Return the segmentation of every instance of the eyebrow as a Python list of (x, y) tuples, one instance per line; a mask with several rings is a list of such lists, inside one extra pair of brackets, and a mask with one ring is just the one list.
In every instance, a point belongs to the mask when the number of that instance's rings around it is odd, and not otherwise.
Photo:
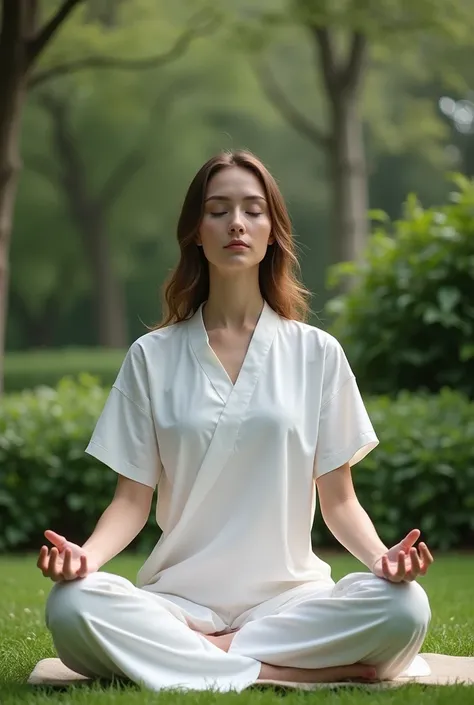
[[(216, 196), (211, 196), (205, 199), (205, 202), (212, 200), (223, 201), (228, 201), (232, 200), (231, 198), (224, 196), (218, 195), (214, 195)], [(243, 198), (243, 200), (261, 200), (266, 201), (265, 197), (258, 195), (248, 195)]]

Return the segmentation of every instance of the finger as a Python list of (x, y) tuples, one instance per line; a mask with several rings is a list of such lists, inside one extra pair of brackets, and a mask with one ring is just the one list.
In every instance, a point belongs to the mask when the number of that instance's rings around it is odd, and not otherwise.
[(84, 554), (80, 556), (80, 566), (78, 570), (77, 571), (76, 575), (78, 578), (82, 578), (86, 576), (88, 572), (87, 558), (88, 557)]
[(415, 580), (420, 573), (420, 564), (418, 554), (416, 549), (412, 548), (409, 553), (405, 557), (405, 573), (402, 579), (403, 582), (410, 582)]
[(424, 576), (429, 568), (429, 566), (433, 563), (434, 559), (424, 544), (420, 544), (419, 549), (421, 562), (420, 575)]
[(50, 555), (49, 564), (47, 572), (48, 576), (55, 582), (59, 581), (61, 578), (61, 563), (59, 558), (59, 554), (57, 548), (53, 547), (51, 550)]
[(54, 545), (58, 547), (60, 551), (62, 547), (67, 541), (65, 537), (51, 530), (46, 530), (44, 533), (45, 537)]
[(401, 550), (399, 553), (398, 558), (397, 569), (396, 576), (401, 579), (405, 578), (406, 572), (406, 555), (405, 551)]
[(423, 560), (425, 564), (426, 562), (429, 566), (430, 565), (434, 562), (434, 559), (428, 548), (425, 543), (420, 543), (419, 547), (422, 554)]
[(389, 561), (387, 555), (382, 556), (382, 571), (385, 577), (389, 578), (389, 580), (392, 576), (392, 573), (391, 573)]
[(39, 569), (43, 571), (47, 568), (48, 549), (46, 546), (42, 546), (40, 550), (39, 556), (36, 564)]
[(391, 572), (389, 564), (388, 559), (386, 559), (386, 576), (391, 582), (395, 582), (397, 583), (403, 580), (406, 573), (405, 564), (405, 553), (401, 550), (398, 555), (396, 568), (395, 572)]
[(63, 564), (62, 571), (63, 576), (65, 580), (70, 580), (75, 577), (74, 573), (72, 569), (72, 552), (70, 549), (66, 548), (64, 552)]
[(421, 567), (420, 557), (416, 548), (412, 548), (410, 551), (410, 555), (411, 567), (410, 574), (414, 577), (420, 574), (422, 566)]
[(410, 531), (400, 543), (402, 544), (405, 549), (409, 549), (418, 539), (420, 537), (421, 533), (419, 529), (414, 529)]
[(384, 578), (392, 582), (399, 582), (396, 572), (392, 572), (390, 567), (390, 563), (388, 558), (385, 554), (382, 559), (382, 569)]

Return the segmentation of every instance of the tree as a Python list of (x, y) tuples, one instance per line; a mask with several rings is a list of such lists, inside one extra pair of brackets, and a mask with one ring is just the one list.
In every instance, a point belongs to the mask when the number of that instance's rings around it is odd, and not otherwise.
[[(113, 69), (131, 70), (152, 68), (183, 53), (193, 38), (204, 30), (209, 32), (209, 23), (214, 24), (215, 14), (211, 17), (206, 13), (195, 16), (191, 25), (179, 38), (167, 53), (144, 59), (129, 60), (102, 56), (85, 56), (33, 73), (41, 56), (76, 7), (86, 4), (86, 0), (63, 0), (49, 19), (41, 24), (43, 5), (37, 0), (2, 0), (0, 38), (0, 394), (3, 390), (3, 364), (9, 276), (9, 253), (16, 193), (21, 165), (20, 152), (20, 131), (22, 114), (29, 89), (44, 84), (54, 78), (85, 69)], [(103, 20), (113, 24), (114, 13), (111, 2), (100, 2), (100, 10)], [(87, 8), (92, 14), (96, 11), (90, 3)]]
[[(416, 3), (408, 0), (317, 0), (289, 0), (286, 11), (262, 10), (253, 24), (257, 29), (259, 51), (255, 55), (254, 63), (262, 88), (269, 99), (289, 124), (316, 146), (324, 150), (328, 161), (333, 197), (331, 262), (357, 260), (361, 257), (368, 233), (367, 211), (368, 207), (367, 171), (363, 124), (360, 103), (368, 67), (373, 58), (373, 47), (382, 43), (391, 47), (391, 59), (395, 61), (397, 52), (406, 51), (408, 45), (425, 38), (426, 33), (440, 34), (463, 41), (469, 36), (469, 29), (472, 25), (472, 11), (465, 0), (420, 0)], [(326, 127), (321, 127), (305, 115), (280, 86), (263, 55), (270, 42), (269, 27), (273, 29), (295, 23), (304, 29), (314, 53), (326, 100)], [(261, 39), (262, 25), (267, 40)]]

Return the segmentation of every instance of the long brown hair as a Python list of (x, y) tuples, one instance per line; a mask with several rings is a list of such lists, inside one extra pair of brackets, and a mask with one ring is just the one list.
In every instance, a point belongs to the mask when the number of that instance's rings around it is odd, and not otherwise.
[(308, 318), (310, 293), (299, 280), (300, 269), (293, 237), (291, 223), (284, 200), (275, 180), (260, 160), (248, 150), (222, 152), (208, 160), (199, 170), (192, 181), (185, 197), (177, 227), (177, 236), (181, 254), (178, 265), (164, 284), (163, 291), (165, 310), (163, 319), (153, 330), (182, 321), (192, 316), (209, 296), (209, 267), (202, 248), (197, 246), (196, 240), (203, 215), (208, 184), (214, 175), (223, 169), (236, 166), (249, 170), (258, 178), (264, 189), (269, 208), (274, 244), (268, 247), (264, 258), (259, 265), (259, 284), (262, 295), (271, 308), (284, 318), (304, 321)]

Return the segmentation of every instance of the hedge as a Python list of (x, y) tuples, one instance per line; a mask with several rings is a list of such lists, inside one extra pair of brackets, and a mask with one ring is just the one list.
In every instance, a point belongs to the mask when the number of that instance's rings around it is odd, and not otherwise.
[[(45, 387), (5, 396), (0, 413), (0, 551), (37, 550), (43, 543), (43, 530), (49, 527), (68, 536), (73, 541), (82, 543), (92, 531), (101, 513), (112, 497), (117, 475), (83, 452), (108, 393), (92, 376), (84, 374), (79, 379), (65, 378), (54, 388)], [(365, 400), (381, 444), (353, 469), (353, 475), (357, 493), (383, 540), (389, 544), (399, 541), (410, 528), (419, 527), (427, 543), (436, 550), (474, 546), (474, 404), (460, 393), (444, 389), (437, 395), (402, 392), (394, 399), (374, 397)], [(152, 511), (148, 524), (132, 546), (141, 550), (150, 550), (159, 536)], [(324, 525), (317, 510), (313, 533), (315, 546), (333, 547), (337, 544)]]

